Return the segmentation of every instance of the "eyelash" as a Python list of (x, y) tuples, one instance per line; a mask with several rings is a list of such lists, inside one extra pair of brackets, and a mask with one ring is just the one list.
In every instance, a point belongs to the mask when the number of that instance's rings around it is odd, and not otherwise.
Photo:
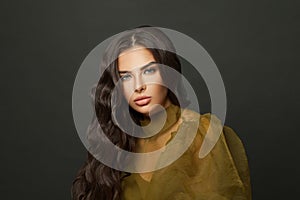
[(145, 72), (150, 71), (149, 73), (153, 73), (157, 70), (156, 69), (152, 67), (152, 68), (145, 69), (144, 72), (145, 75)]
[(121, 80), (123, 81), (127, 81), (126, 80), (125, 78), (131, 76), (128, 74), (124, 74), (126, 75), (121, 76)]
[[(147, 75), (148, 74), (152, 74), (156, 72), (156, 70), (153, 66), (152, 68), (148, 68), (143, 71), (144, 72), (142, 73)], [(122, 76), (121, 75), (121, 80), (124, 81), (129, 80), (125, 78), (131, 78), (131, 75), (130, 74), (126, 74)]]

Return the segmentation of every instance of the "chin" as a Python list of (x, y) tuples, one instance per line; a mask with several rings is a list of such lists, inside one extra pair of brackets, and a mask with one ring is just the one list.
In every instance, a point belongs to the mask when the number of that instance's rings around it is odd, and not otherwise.
[(136, 111), (144, 115), (149, 116), (150, 111), (154, 112), (153, 113), (153, 115), (156, 111), (157, 113), (157, 109), (154, 108), (157, 108), (158, 105), (156, 104), (152, 105), (154, 104), (149, 104), (145, 106), (136, 106), (136, 105), (133, 107), (132, 108)]
[(148, 106), (144, 106), (142, 107), (133, 107), (134, 110), (144, 115), (147, 115), (148, 117), (150, 110)]

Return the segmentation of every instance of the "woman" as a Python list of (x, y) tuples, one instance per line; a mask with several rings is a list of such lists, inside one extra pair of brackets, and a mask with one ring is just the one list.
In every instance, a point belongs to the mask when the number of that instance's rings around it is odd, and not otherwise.
[[(156, 28), (143, 26), (127, 31), (114, 39), (108, 47), (101, 63), (102, 75), (92, 95), (95, 105), (95, 111), (99, 125), (106, 136), (113, 144), (129, 152), (144, 153), (155, 151), (167, 147), (177, 134), (179, 128), (189, 134), (191, 125), (198, 124), (195, 136), (191, 144), (181, 156), (165, 168), (156, 169), (157, 164), (166, 161), (160, 157), (155, 157), (148, 163), (138, 159), (133, 164), (138, 167), (145, 167), (152, 170), (139, 171), (135, 173), (129, 173), (106, 166), (96, 159), (92, 153), (88, 152), (88, 159), (78, 173), (73, 183), (72, 194), (74, 200), (117, 199), (235, 199), (251, 199), (251, 194), (248, 165), (246, 155), (242, 143), (231, 128), (224, 126), (220, 137), (211, 152), (201, 160), (198, 155), (209, 125), (218, 126), (219, 122), (216, 117), (208, 113), (201, 115), (184, 107), (190, 102), (185, 98), (185, 91), (182, 86), (180, 77), (170, 76), (167, 66), (181, 74), (181, 65), (172, 43), (164, 33)], [(99, 151), (100, 147), (96, 144), (103, 139), (96, 134), (89, 134), (89, 140)], [(135, 124), (145, 127), (142, 135), (135, 135)], [(156, 125), (160, 126), (165, 116), (166, 120), (156, 134), (146, 135), (154, 131)], [(126, 128), (121, 128), (119, 122), (127, 124)], [(113, 88), (117, 91), (114, 97)], [(184, 136), (182, 142), (189, 137)], [(112, 159), (119, 160), (112, 155)], [(173, 157), (172, 153), (167, 155)], [(165, 109), (164, 113), (161, 108)]]

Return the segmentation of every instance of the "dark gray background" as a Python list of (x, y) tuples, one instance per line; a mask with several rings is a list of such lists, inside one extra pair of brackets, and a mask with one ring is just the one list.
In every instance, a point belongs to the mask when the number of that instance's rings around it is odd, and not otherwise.
[(243, 1), (239, 0), (229, 1), (214, 0), (204, 1), (177, 1), (173, 0), (149, 1), (134, 0), (112, 1), (37, 1), (1, 1), (1, 127), (1, 142), (0, 187), (1, 199), (70, 199), (70, 188), (76, 172), (83, 163), (86, 155), (85, 150), (76, 132), (72, 115), (72, 89), (77, 71), (86, 55), (97, 45), (111, 35), (142, 24), (148, 24), (177, 30), (186, 34), (198, 41), (209, 53), (219, 68), (225, 84), (228, 97), (228, 110), (226, 124), (233, 128), (243, 141), (249, 158), (253, 195), (253, 199), (297, 199), (295, 195), (299, 194), (299, 148), (299, 88), (299, 1), (275, 1), (269, 0)]

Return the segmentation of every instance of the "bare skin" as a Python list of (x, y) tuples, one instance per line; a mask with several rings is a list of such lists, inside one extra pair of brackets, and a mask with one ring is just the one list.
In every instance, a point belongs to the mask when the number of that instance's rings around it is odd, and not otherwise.
[[(149, 114), (150, 110), (154, 109), (155, 105), (158, 104), (166, 108), (171, 104), (171, 102), (167, 95), (168, 89), (161, 84), (162, 80), (160, 73), (160, 71), (155, 69), (150, 63), (155, 61), (155, 59), (150, 51), (140, 46), (136, 46), (120, 54), (118, 58), (118, 70), (120, 75), (123, 82), (123, 89), (124, 95), (130, 106), (137, 111), (143, 114), (147, 117)], [(137, 140), (137, 147), (136, 152), (142, 153), (154, 151), (164, 147), (169, 139), (171, 138), (171, 132), (176, 130), (179, 124), (178, 122), (171, 127), (167, 130), (156, 135), (150, 138), (146, 139), (141, 138)], [(150, 182), (152, 178), (153, 172), (148, 172), (138, 174), (146, 181)], [(141, 96), (148, 96), (150, 100), (145, 103), (141, 103), (137, 104), (135, 99)], [(154, 168), (158, 158), (154, 158), (148, 163), (140, 163)], [(158, 84), (148, 84), (146, 80), (152, 80)], [(143, 68), (144, 65), (147, 68)]]

